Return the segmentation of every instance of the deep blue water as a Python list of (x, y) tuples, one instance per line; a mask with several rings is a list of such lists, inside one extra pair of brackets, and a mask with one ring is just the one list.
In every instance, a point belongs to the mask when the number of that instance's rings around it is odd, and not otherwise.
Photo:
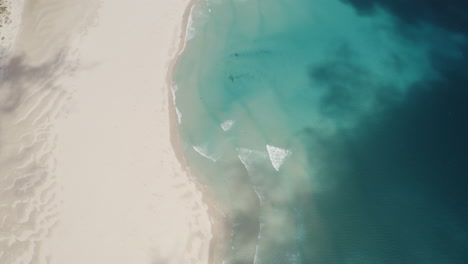
[(225, 263), (314, 264), (409, 263), (468, 263), (468, 5), (467, 1), (372, 0), (212, 0), (199, 2), (192, 11), (192, 20), (186, 49), (177, 66), (174, 87), (180, 122), (180, 134), (189, 163), (202, 182), (208, 185), (223, 208), (233, 228), (223, 254)]

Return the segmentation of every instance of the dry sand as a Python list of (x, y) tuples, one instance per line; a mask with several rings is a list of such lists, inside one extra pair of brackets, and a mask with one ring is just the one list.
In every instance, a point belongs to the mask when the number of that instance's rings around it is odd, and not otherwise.
[(21, 23), (21, 15), (23, 8), (24, 0), (0, 0), (0, 78), (1, 78), (3, 62), (6, 62), (5, 57), (9, 54), (11, 54), (10, 50), (14, 43)]
[(101, 264), (175, 264), (208, 263), (210, 241), (212, 237), (211, 219), (201, 193), (190, 179), (185, 167), (179, 161), (171, 144), (169, 105), (168, 71), (181, 43), (189, 0), (30, 0), (25, 3), (22, 25), (0, 84), (0, 263)]

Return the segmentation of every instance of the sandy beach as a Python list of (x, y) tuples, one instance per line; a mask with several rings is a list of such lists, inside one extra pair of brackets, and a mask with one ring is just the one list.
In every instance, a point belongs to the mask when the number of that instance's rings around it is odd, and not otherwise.
[(180, 50), (191, 4), (189, 0), (170, 1), (130, 0), (30, 0), (25, 2), (18, 34), (8, 52), (0, 88), (0, 263), (100, 264), (107, 263), (189, 264), (209, 262), (212, 221), (202, 195), (180, 159), (176, 131), (171, 120), (170, 76), (170, 71)]

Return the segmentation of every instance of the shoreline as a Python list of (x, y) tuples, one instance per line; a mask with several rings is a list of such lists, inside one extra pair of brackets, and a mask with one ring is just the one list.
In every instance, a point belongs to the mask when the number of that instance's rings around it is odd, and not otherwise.
[(174, 40), (176, 48), (175, 54), (173, 55), (168, 69), (167, 82), (168, 102), (170, 126), (170, 139), (173, 150), (181, 165), (187, 172), (189, 178), (196, 186), (202, 194), (202, 199), (208, 207), (208, 213), (211, 218), (212, 236), (210, 243), (209, 264), (214, 264), (221, 263), (223, 254), (227, 241), (227, 228), (229, 224), (218, 203), (207, 185), (205, 185), (200, 177), (197, 177), (193, 169), (189, 166), (184, 153), (179, 131), (179, 126), (177, 113), (174, 96), (175, 92), (173, 89), (175, 72), (180, 58), (184, 52), (187, 44), (187, 32), (189, 20), (194, 7), (200, 0), (190, 0), (183, 14), (180, 32)]
[[(174, 68), (185, 45), (185, 36), (191, 9), (196, 0), (170, 3), (146, 1), (112, 0), (78, 2), (74, 0), (44, 0), (40, 1), (27, 1), (18, 40), (12, 49), (21, 60), (20, 70), (11, 66), (8, 70), (9, 76), (19, 76), (9, 81), (9, 86), (14, 87), (24, 81), (25, 94), (12, 115), (5, 120), (6, 134), (14, 136), (7, 152), (13, 153), (17, 149), (28, 148), (17, 162), (6, 169), (16, 170), (9, 183), (11, 193), (0, 192), (6, 204), (15, 204), (14, 188), (31, 188), (22, 202), (30, 212), (40, 201), (42, 210), (36, 215), (28, 216), (35, 229), (31, 231), (29, 225), (17, 225), (11, 217), (13, 231), (5, 232), (17, 249), (12, 251), (0, 241), (0, 262), (10, 263), (10, 258), (30, 259), (36, 263), (135, 263), (202, 264), (215, 262), (220, 228), (216, 228), (219, 221), (208, 191), (196, 180), (183, 155), (182, 146), (178, 140), (177, 120), (172, 102), (171, 83)], [(36, 176), (30, 177), (15, 169), (24, 164), (34, 166), (42, 173), (39, 183)], [(8, 208), (7, 216), (18, 214), (19, 208)], [(18, 234), (23, 236), (21, 241), (14, 240)], [(40, 153), (40, 161), (31, 160)], [(121, 17), (132, 17), (128, 21)], [(35, 75), (28, 74), (30, 69)], [(16, 125), (10, 128), (10, 122)]]

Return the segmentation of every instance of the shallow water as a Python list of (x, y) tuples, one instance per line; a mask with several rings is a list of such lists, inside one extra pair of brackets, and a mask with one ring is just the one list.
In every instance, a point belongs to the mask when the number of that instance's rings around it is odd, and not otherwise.
[(232, 233), (224, 257), (225, 263), (464, 263), (468, 260), (468, 206), (466, 193), (468, 165), (467, 79), (464, 75), (467, 65), (468, 35), (467, 8), (455, 0), (452, 9), (432, 3), (414, 1), (410, 4), (399, 1), (278, 0), (220, 1), (200, 1), (193, 9), (186, 50), (179, 61), (174, 86), (182, 140), (189, 163), (208, 185), (225, 208), (232, 225)]

